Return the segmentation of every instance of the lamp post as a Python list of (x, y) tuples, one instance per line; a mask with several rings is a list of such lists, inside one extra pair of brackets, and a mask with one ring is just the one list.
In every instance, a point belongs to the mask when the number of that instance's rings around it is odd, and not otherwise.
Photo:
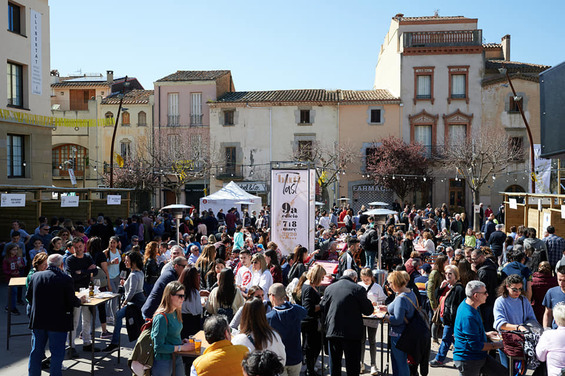
[(505, 75), (510, 86), (513, 94), (514, 100), (517, 106), (523, 120), (526, 128), (529, 141), (530, 156), (531, 178), (531, 192), (535, 194), (535, 172), (534, 149), (533, 138), (529, 124), (523, 111), (521, 98), (517, 94), (511, 80), (507, 68), (503, 63), (503, 67), (498, 69), (500, 73)]
[(120, 98), (119, 105), (112, 136), (110, 151), (110, 188), (113, 188), (113, 171), (114, 147), (116, 134), (120, 115), (122, 108), (123, 101), (126, 88), (130, 86), (130, 83), (126, 80), (128, 80), (128, 76), (126, 76), (124, 82), (121, 93), (119, 94)]

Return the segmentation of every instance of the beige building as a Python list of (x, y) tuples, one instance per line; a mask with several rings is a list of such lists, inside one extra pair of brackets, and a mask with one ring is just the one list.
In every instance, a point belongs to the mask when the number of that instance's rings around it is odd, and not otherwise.
[(7, 74), (0, 75), (0, 112), (0, 185), (51, 185), (51, 172), (49, 164), (51, 149), (51, 136), (52, 130), (50, 115), (49, 87), (50, 41), (50, 14), (47, 0), (23, 0), (16, 2), (3, 2), (2, 17), (0, 21), (0, 59), (7, 68)]

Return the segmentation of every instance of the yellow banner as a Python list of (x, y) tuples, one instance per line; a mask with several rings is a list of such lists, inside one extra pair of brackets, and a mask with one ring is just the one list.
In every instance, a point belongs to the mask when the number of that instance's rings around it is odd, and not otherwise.
[(0, 109), (0, 120), (24, 124), (52, 127), (86, 127), (109, 126), (114, 126), (114, 118), (92, 119), (72, 119), (60, 118), (49, 116), (34, 115), (5, 109)]

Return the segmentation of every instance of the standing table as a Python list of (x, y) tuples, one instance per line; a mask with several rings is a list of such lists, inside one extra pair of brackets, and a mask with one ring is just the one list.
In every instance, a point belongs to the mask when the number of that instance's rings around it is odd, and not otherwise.
[(11, 337), (25, 336), (32, 334), (29, 331), (25, 333), (16, 334), (12, 334), (11, 327), (13, 325), (28, 325), (30, 322), (24, 322), (12, 323), (12, 311), (15, 307), (11, 307), (12, 297), (12, 287), (21, 287), (26, 285), (26, 281), (27, 277), (16, 277), (10, 279), (9, 283), (8, 294), (8, 303), (7, 324), (6, 349), (9, 350), (9, 343)]
[(197, 339), (201, 341), (201, 348), (199, 351), (177, 352), (173, 352), (172, 357), (173, 371), (172, 376), (175, 376), (176, 370), (175, 364), (176, 356), (187, 357), (192, 358), (196, 358), (203, 354), (206, 348), (210, 346), (208, 342), (206, 341), (205, 336), (202, 330), (191, 337)]
[[(380, 356), (381, 374), (389, 375), (390, 355), (390, 334), (389, 336), (390, 326), (383, 320), (386, 314), (386, 310), (378, 310), (375, 306), (375, 310), (373, 314), (368, 316), (363, 316), (364, 319), (375, 320), (379, 322), (381, 327), (380, 329), (381, 333), (381, 337)], [(387, 332), (386, 348), (385, 345), (385, 323), (387, 328), (386, 330)], [(386, 356), (386, 368), (384, 361)]]

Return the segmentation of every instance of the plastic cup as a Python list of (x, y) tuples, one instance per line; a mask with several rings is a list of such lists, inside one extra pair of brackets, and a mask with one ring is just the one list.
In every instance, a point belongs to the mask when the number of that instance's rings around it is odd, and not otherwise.
[(194, 341), (195, 349), (196, 352), (200, 352), (201, 350), (201, 344), (202, 344), (201, 340), (195, 339), (197, 340), (192, 340)]

